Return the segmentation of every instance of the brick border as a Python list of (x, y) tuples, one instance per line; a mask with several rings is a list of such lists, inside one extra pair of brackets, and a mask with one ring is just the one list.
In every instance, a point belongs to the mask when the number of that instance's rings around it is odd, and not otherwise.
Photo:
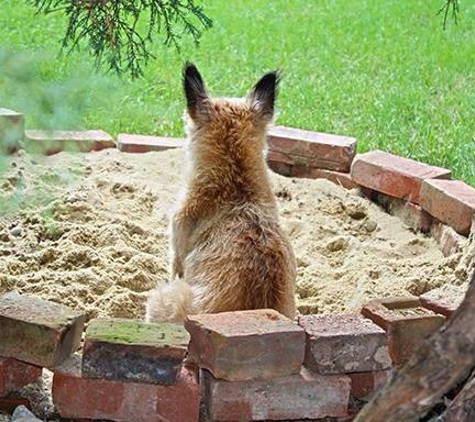
[[(362, 307), (361, 316), (346, 315), (340, 320), (336, 313), (323, 318), (316, 316), (301, 325), (307, 332), (305, 340), (291, 340), (289, 328), (301, 329), (296, 322), (288, 321), (286, 330), (276, 330), (264, 319), (256, 324), (259, 335), (245, 331), (247, 317), (243, 317), (241, 326), (234, 325), (246, 311), (230, 313), (228, 325), (223, 315), (207, 316), (188, 324), (193, 347), (192, 360), (181, 360), (180, 376), (163, 379), (159, 376), (153, 378), (136, 373), (132, 376), (101, 375), (102, 361), (108, 353), (97, 354), (93, 376), (79, 366), (55, 368), (54, 397), (60, 414), (82, 419), (102, 417), (119, 420), (133, 416), (143, 420), (187, 418), (190, 422), (199, 421), (199, 402), (214, 421), (225, 421), (237, 416), (255, 420), (317, 417), (349, 421), (358, 409), (355, 403), (362, 403), (386, 382), (391, 366), (386, 357), (389, 351), (393, 366), (401, 364), (424, 337), (433, 334), (458, 307), (444, 298), (437, 300), (423, 296), (419, 298), (377, 299)], [(475, 235), (475, 189), (463, 182), (450, 180), (450, 171), (379, 151), (356, 155), (356, 139), (277, 126), (270, 129), (267, 162), (272, 170), (285, 176), (328, 180), (347, 189), (360, 189), (364, 196), (378, 204), (387, 212), (398, 217), (413, 230), (429, 234), (438, 242), (445, 256), (457, 252), (470, 235)], [(116, 147), (126, 153), (141, 153), (183, 147), (184, 139), (141, 135), (119, 134), (117, 143), (103, 131), (69, 132), (25, 131), (23, 114), (0, 108), (0, 139), (8, 138), (3, 151), (13, 152), (23, 145), (34, 144), (36, 153), (52, 154), (67, 150), (87, 152)], [(53, 361), (39, 359), (36, 353), (22, 355), (23, 362), (16, 361), (6, 346), (0, 361), (0, 377), (3, 381), (2, 396), (32, 381), (41, 372), (41, 366), (51, 366)], [(23, 349), (34, 351), (36, 339), (20, 334), (38, 322), (21, 314), (10, 314), (8, 320), (18, 349), (23, 338), (27, 339)], [(128, 347), (133, 347), (134, 362), (148, 362), (147, 348), (121, 343), (120, 350), (127, 356)], [(136, 400), (157, 403), (151, 407), (148, 403), (137, 417)], [(58, 337), (44, 340), (52, 349), (59, 347)], [(106, 402), (96, 403), (95, 389), (108, 397)], [(288, 365), (277, 356), (284, 347), (288, 356)], [(0, 410), (10, 402), (8, 398), (0, 397)], [(257, 349), (262, 358), (247, 362)], [(177, 359), (175, 355), (170, 370), (177, 374)], [(326, 351), (324, 356), (311, 346), (317, 344)], [(71, 390), (79, 386), (82, 391), (71, 397)], [(289, 400), (299, 404), (290, 409), (286, 404)], [(76, 342), (65, 354), (72, 354), (77, 346)], [(228, 346), (246, 343), (243, 349)], [(339, 352), (348, 348), (343, 361)], [(6, 317), (0, 308), (0, 323)], [(288, 345), (301, 344), (295, 351)], [(64, 330), (61, 326), (44, 330)], [(362, 356), (370, 360), (362, 366)], [(201, 372), (201, 383), (198, 377), (198, 368)]]

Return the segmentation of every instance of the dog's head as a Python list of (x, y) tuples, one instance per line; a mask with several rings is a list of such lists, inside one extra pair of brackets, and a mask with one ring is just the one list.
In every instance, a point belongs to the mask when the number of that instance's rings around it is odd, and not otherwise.
[[(274, 108), (279, 80), (279, 73), (276, 71), (265, 74), (251, 90), (246, 97), (237, 99), (231, 98), (211, 98), (208, 94), (204, 81), (195, 65), (186, 63), (183, 74), (183, 83), (186, 100), (186, 112), (185, 117), (189, 136), (203, 142), (230, 143), (251, 141), (262, 144), (265, 140), (265, 134), (268, 124), (272, 121), (274, 114)], [(261, 149), (264, 145), (254, 145)]]

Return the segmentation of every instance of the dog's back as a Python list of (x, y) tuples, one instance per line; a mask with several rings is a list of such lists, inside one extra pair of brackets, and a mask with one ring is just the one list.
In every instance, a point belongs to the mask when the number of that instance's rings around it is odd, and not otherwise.
[(294, 287), (295, 283), (295, 261), (290, 243), (279, 227), (276, 203), (268, 178), (264, 155), (266, 131), (273, 115), (277, 78), (275, 73), (265, 74), (245, 100), (209, 99), (200, 75), (194, 66), (188, 66), (185, 71), (184, 83), (188, 109), (188, 145), (189, 173), (185, 196), (172, 218), (171, 231), (172, 278), (176, 280), (151, 294), (147, 308), (147, 320), (182, 320), (187, 313), (210, 312), (266, 308), (273, 308), (292, 318), (295, 313)]

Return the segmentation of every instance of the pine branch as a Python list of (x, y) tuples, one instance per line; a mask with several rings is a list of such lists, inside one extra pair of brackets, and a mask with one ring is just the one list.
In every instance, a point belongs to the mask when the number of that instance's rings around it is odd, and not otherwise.
[(212, 26), (212, 21), (204, 12), (203, 8), (194, 0), (29, 0), (39, 13), (47, 14), (61, 12), (67, 16), (67, 27), (62, 42), (62, 49), (68, 52), (88, 46), (90, 53), (94, 58), (97, 67), (105, 67), (117, 73), (129, 73), (134, 78), (143, 75), (143, 66), (154, 57), (149, 48), (156, 35), (162, 35), (164, 44), (179, 50), (184, 36), (190, 36), (197, 45), (203, 33)]
[(450, 10), (452, 13), (452, 18), (455, 24), (459, 23), (458, 22), (458, 17), (460, 12), (459, 7), (459, 0), (446, 0), (445, 4), (442, 7), (438, 12), (437, 14), (443, 14), (443, 26), (444, 30), (446, 29), (447, 21)]

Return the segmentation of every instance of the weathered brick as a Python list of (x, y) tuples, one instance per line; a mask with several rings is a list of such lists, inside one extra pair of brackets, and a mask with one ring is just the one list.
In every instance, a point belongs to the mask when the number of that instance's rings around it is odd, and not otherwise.
[(179, 148), (185, 146), (185, 139), (181, 138), (160, 137), (143, 135), (126, 134), (122, 133), (117, 136), (117, 145), (120, 151), (131, 153), (144, 153), (152, 151), (163, 151), (168, 149)]
[(11, 392), (16, 390), (34, 381), (42, 375), (42, 368), (22, 362), (12, 358), (0, 358), (0, 397), (5, 396)]
[(279, 152), (271, 151), (267, 152), (266, 160), (268, 167), (273, 171), (284, 176), (291, 176), (293, 161), (291, 160), (283, 154)]
[(472, 219), (475, 214), (475, 189), (461, 181), (443, 180), (426, 180), (422, 183), (421, 192), (421, 206), (432, 215), (442, 222), (447, 224), (454, 228), (457, 232), (463, 235), (469, 235), (472, 223)]
[(389, 340), (389, 352), (394, 364), (400, 364), (409, 358), (425, 339), (431, 335), (443, 325), (444, 321), (444, 317), (422, 307), (418, 298), (410, 295), (410, 297), (381, 299), (374, 300), (363, 306), (362, 310), (362, 314), (366, 317), (371, 319), (387, 332)]
[(3, 108), (0, 108), (0, 151), (7, 153), (11, 153), (17, 150), (21, 141), (23, 140), (24, 134), (24, 115), (15, 111)]
[(455, 253), (460, 252), (463, 246), (467, 242), (467, 238), (462, 235), (458, 234), (453, 228), (444, 224), (437, 220), (435, 220), (431, 226), (430, 233), (434, 240), (438, 243), (441, 250), (444, 256), (449, 256)]
[(191, 335), (191, 339), (189, 347), (189, 358), (199, 366), (208, 369), (215, 377), (230, 380), (266, 379), (294, 374), (298, 374), (303, 361), (305, 349), (305, 334), (302, 328), (274, 310), (256, 310), (252, 311), (225, 312), (217, 314), (205, 314), (188, 317), (185, 323), (185, 327)]
[(432, 216), (424, 210), (417, 204), (400, 199), (391, 197), (381, 193), (377, 193), (374, 198), (374, 201), (380, 205), (390, 214), (400, 219), (409, 227), (415, 231), (419, 231), (426, 233), (430, 231), (433, 220)]
[(450, 171), (442, 168), (430, 166), (410, 159), (400, 157), (381, 151), (372, 151), (367, 153), (358, 155), (353, 162), (351, 170), (351, 174), (354, 181), (358, 184), (371, 189), (384, 193), (393, 197), (404, 199), (414, 203), (419, 204), (421, 185), (422, 181), (426, 179), (450, 179), (451, 175)]
[(182, 326), (175, 324), (151, 324), (138, 321), (114, 319), (99, 319), (90, 322), (87, 329), (82, 362), (82, 373), (84, 377), (101, 378), (112, 380), (134, 381), (144, 383), (153, 383), (163, 385), (170, 385), (175, 383), (185, 357), (189, 340), (189, 335)]
[(23, 295), (6, 295), (0, 299), (0, 333), (2, 333), (2, 340), (0, 344), (0, 356), (11, 357), (39, 366), (51, 368), (59, 364), (67, 358), (79, 347), (85, 319), (85, 314), (72, 310), (68, 307), (34, 297)]
[(277, 152), (269, 151), (267, 157), (267, 164), (273, 171), (282, 175), (290, 177), (317, 179), (325, 179), (334, 183), (347, 189), (353, 189), (358, 187), (358, 185), (352, 181), (351, 174), (332, 170), (329, 170), (295, 164), (293, 160), (284, 154)]
[(164, 386), (142, 383), (115, 381), (82, 377), (80, 357), (76, 356), (55, 371), (52, 392), (54, 404), (60, 416), (69, 419), (79, 419), (108, 420), (120, 422), (198, 422), (200, 396), (200, 392), (196, 370), (186, 367), (182, 368), (177, 382), (170, 386)]
[(54, 131), (32, 130), (25, 130), (27, 150), (37, 153), (41, 153), (47, 155), (52, 155), (62, 151), (83, 152), (98, 151), (107, 148), (111, 148), (115, 147), (114, 141), (110, 135), (105, 132), (100, 130), (78, 131)]
[(371, 321), (358, 314), (327, 314), (325, 315), (311, 315), (299, 317), (299, 323), (305, 330), (307, 334), (307, 344), (304, 365), (313, 371), (323, 374), (339, 374), (353, 372), (371, 371), (387, 369), (392, 365), (388, 350), (388, 340), (385, 331)]
[(268, 137), (269, 150), (273, 152), (278, 152), (282, 154), (295, 165), (299, 165), (324, 169), (348, 172), (356, 152), (356, 140), (353, 138), (322, 133), (313, 132), (300, 129), (277, 126), (270, 129)]
[(383, 370), (385, 371), (377, 371), (363, 372), (353, 373), (347, 374), (351, 380), (351, 392), (352, 396), (360, 400), (366, 400), (385, 385), (388, 381), (389, 371)]
[(461, 292), (456, 298), (452, 294), (450, 298), (444, 295), (443, 292), (438, 292), (433, 290), (428, 292), (424, 294), (419, 297), (421, 304), (423, 307), (432, 311), (444, 315), (447, 319), (455, 312), (463, 301), (465, 296), (465, 294)]
[(315, 374), (303, 368), (300, 374), (268, 380), (236, 381), (229, 381), (216, 379), (205, 369), (201, 373), (202, 396), (207, 409), (209, 418), (213, 421), (246, 421), (312, 419), (331, 417), (335, 418), (348, 416), (348, 409), (350, 389), (350, 379), (344, 375), (321, 375)]

